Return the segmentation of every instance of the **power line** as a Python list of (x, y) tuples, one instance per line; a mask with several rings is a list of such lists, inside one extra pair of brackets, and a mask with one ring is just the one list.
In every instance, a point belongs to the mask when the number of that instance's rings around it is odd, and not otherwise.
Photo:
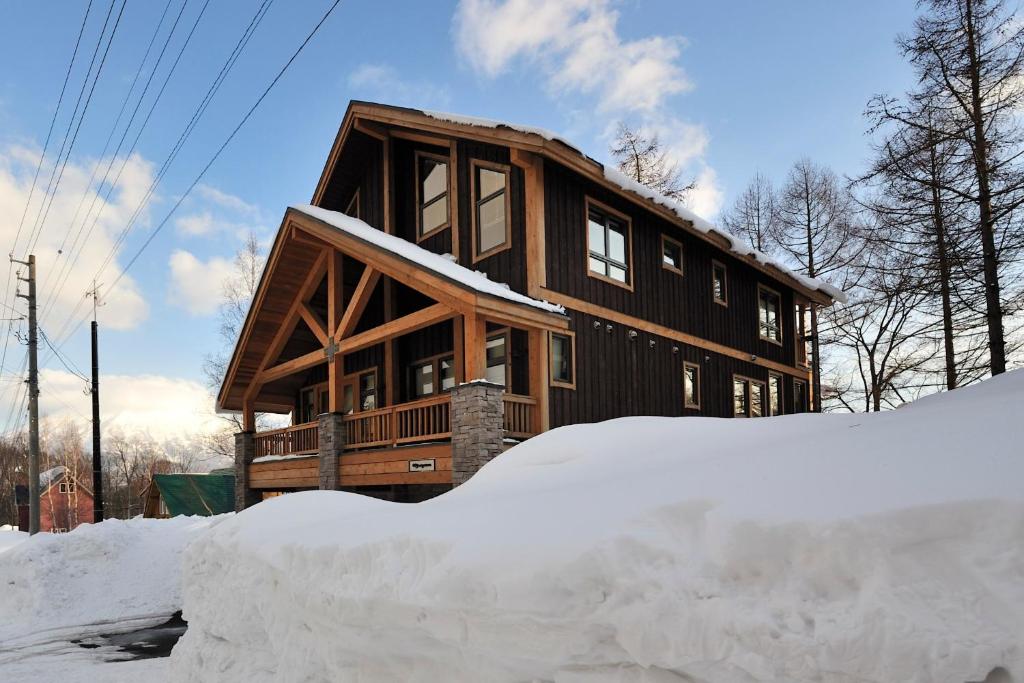
[(51, 341), (42, 328), (39, 328), (40, 335), (41, 337), (57, 359), (58, 359), (68, 372), (75, 375), (86, 382), (91, 381), (84, 374), (75, 364), (53, 345)]

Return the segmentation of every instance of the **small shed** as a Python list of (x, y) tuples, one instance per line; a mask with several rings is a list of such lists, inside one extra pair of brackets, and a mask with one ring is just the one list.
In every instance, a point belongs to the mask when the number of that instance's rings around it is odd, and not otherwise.
[(184, 515), (209, 516), (234, 511), (234, 469), (227, 468), (202, 474), (188, 473), (154, 474), (150, 484), (144, 492), (144, 518), (162, 518)]

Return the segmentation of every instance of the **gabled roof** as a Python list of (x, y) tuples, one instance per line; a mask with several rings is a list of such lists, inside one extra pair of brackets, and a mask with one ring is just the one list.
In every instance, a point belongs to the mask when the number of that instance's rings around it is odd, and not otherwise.
[(534, 152), (568, 166), (622, 196), (724, 250), (753, 266), (785, 282), (820, 303), (845, 302), (846, 298), (842, 291), (820, 280), (807, 277), (794, 271), (779, 261), (750, 247), (747, 243), (725, 229), (702, 218), (677, 201), (655, 192), (585, 154), (580, 147), (554, 132), (541, 128), (482, 118), (361, 101), (351, 101), (311, 203), (316, 204), (323, 192), (346, 136), (356, 119), (447, 135), (464, 136)]

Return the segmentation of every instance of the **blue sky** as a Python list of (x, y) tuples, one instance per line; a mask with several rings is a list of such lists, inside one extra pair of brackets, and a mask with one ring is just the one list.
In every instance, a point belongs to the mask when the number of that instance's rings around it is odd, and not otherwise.
[[(206, 404), (198, 385), (202, 356), (218, 345), (214, 304), (222, 277), (242, 235), (250, 230), (269, 241), (288, 203), (308, 202), (348, 100), (367, 99), (495, 118), (550, 128), (569, 137), (597, 159), (606, 159), (609, 131), (619, 119), (658, 133), (688, 174), (701, 182), (692, 207), (712, 218), (758, 170), (779, 182), (795, 159), (805, 155), (851, 176), (862, 169), (870, 151), (862, 111), (872, 93), (905, 91), (912, 78), (893, 41), (898, 33), (910, 30), (915, 13), (913, 2), (751, 2), (471, 0), (456, 2), (343, 2), (309, 46), (131, 270), (100, 311), (103, 369), (113, 375), (107, 411), (127, 426), (156, 420), (175, 428), (200, 420)], [(77, 0), (57, 3), (8, 1), (0, 12), (0, 185), (0, 234), (9, 252), (86, 6)], [(59, 331), (233, 46), (260, 4), (254, 0), (211, 0), (104, 213), (43, 326), (54, 337)], [(100, 282), (110, 284), (328, 6), (328, 0), (276, 1), (164, 178)], [(165, 0), (128, 1), (36, 249), (42, 279), (69, 265), (71, 256), (56, 253), (74, 214), (94, 164), (107, 168), (101, 152), (165, 5)], [(41, 178), (47, 180), (110, 0), (94, 0)], [(43, 407), (51, 415), (88, 413), (80, 384), (54, 358), (44, 376)], [(187, 0), (182, 18), (140, 111), (146, 112), (166, 69), (205, 0)], [(0, 384), (0, 422), (7, 416), (24, 347), (11, 341)], [(71, 362), (88, 369), (88, 333), (86, 325), (63, 346)], [(157, 49), (185, 0), (171, 0)], [(129, 114), (157, 56), (154, 49), (128, 104)], [(38, 189), (28, 214), (32, 224), (41, 200)], [(29, 229), (25, 227), (16, 255), (22, 256)]]

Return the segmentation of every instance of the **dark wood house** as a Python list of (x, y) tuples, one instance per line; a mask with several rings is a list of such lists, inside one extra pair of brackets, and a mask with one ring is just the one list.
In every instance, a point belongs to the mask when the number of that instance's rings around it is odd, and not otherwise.
[[(288, 207), (218, 397), (219, 409), (242, 412), (246, 429), (236, 440), (236, 506), (245, 507), (264, 493), (314, 488), (344, 488), (400, 500), (420, 500), (461, 482), (498, 450), (557, 426), (634, 415), (750, 417), (807, 411), (811, 403), (811, 359), (806, 349), (805, 321), (811, 306), (831, 306), (836, 291), (785, 270), (679, 207), (611, 171), (566, 142), (544, 131), (364, 102), (352, 102), (347, 111), (310, 204)], [(292, 427), (255, 433), (256, 412), (292, 414)]]

